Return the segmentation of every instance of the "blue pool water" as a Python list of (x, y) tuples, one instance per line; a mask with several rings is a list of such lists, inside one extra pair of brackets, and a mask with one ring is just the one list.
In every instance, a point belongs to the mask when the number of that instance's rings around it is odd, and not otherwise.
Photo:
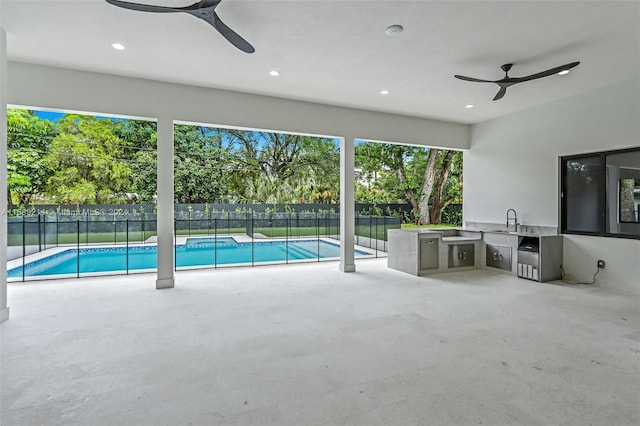
[[(324, 258), (339, 257), (340, 245), (325, 241), (314, 239), (283, 242), (277, 241), (266, 241), (239, 243), (230, 237), (216, 238), (189, 238), (184, 245), (176, 245), (175, 250), (177, 267), (192, 267), (250, 263), (277, 262)], [(24, 275), (29, 276), (63, 275), (80, 273), (111, 272), (153, 269), (157, 268), (157, 246), (135, 246), (133, 247), (85, 248), (76, 249), (70, 249), (24, 265)], [(8, 277), (22, 277), (23, 270), (21, 266), (8, 270)], [(356, 249), (355, 256), (366, 256), (372, 254)]]

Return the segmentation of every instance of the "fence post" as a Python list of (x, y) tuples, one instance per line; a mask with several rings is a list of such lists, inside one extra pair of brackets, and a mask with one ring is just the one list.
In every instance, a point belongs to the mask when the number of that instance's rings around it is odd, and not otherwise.
[(315, 213), (316, 232), (317, 248), (317, 255), (318, 263), (320, 260), (320, 237), (319, 235), (320, 231), (320, 227), (318, 215), (318, 214), (317, 210)]
[(25, 279), (25, 266), (26, 248), (26, 244), (25, 225), (24, 214), (22, 217), (22, 244), (23, 248), (22, 259), (22, 280), (24, 283)]
[(289, 252), (288, 247), (288, 239), (289, 229), (289, 225), (290, 213), (288, 218), (287, 216), (285, 219), (285, 249), (286, 247), (285, 254), (285, 263), (288, 264), (288, 256)]
[(78, 219), (77, 222), (77, 245), (76, 249), (77, 259), (77, 278), (79, 278), (80, 270), (80, 219)]
[(254, 219), (253, 212), (252, 210), (250, 219), (251, 223), (251, 230), (252, 230), (251, 234), (252, 244), (251, 242), (252, 252), (252, 268), (254, 265), (254, 256), (255, 258), (254, 251), (254, 236), (253, 232), (254, 224)]
[(218, 268), (217, 267), (217, 218), (214, 218), (214, 269)]
[(126, 224), (126, 273), (128, 276), (129, 272), (129, 219), (127, 218), (125, 222)]
[[(375, 242), (375, 247), (376, 259), (378, 256), (378, 225), (379, 219), (380, 218), (376, 217), (375, 232), (375, 237), (376, 235)], [(386, 216), (383, 216), (383, 221), (386, 220)]]
[(385, 220), (383, 222), (383, 233), (384, 237), (383, 242), (383, 251), (387, 252), (386, 251), (387, 237), (387, 218), (385, 218)]
[(38, 238), (39, 252), (42, 251), (42, 247), (41, 230), (41, 216), (42, 215), (38, 214)]

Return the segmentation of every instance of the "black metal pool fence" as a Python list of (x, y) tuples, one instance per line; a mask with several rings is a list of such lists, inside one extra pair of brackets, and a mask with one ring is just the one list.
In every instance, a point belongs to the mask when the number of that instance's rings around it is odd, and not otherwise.
[[(59, 247), (79, 248), (85, 246), (135, 246), (152, 245), (156, 243), (157, 227), (156, 214), (143, 211), (127, 211), (95, 209), (75, 210), (68, 214), (42, 214), (14, 216), (8, 217), (8, 259), (22, 262), (22, 279), (45, 279), (47, 276), (25, 277), (25, 267), (28, 255)], [(230, 235), (245, 235), (250, 238), (252, 243), (269, 239), (322, 238), (340, 240), (340, 222), (339, 213), (325, 211), (311, 212), (239, 212), (210, 210), (206, 211), (176, 211), (174, 222), (175, 239), (182, 237), (216, 237)], [(387, 230), (401, 228), (401, 219), (397, 217), (355, 215), (355, 245), (366, 248), (374, 257), (385, 256), (387, 247)], [(113, 274), (127, 274), (131, 271), (127, 269)], [(88, 276), (78, 271), (77, 276)], [(320, 261), (319, 252), (317, 258), (310, 261)], [(222, 266), (214, 264), (206, 267)], [(81, 251), (76, 250), (77, 257)]]

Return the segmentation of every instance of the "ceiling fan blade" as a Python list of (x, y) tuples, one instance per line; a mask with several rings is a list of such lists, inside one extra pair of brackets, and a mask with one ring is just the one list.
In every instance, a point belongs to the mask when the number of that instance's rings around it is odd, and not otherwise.
[(500, 85), (500, 90), (499, 90), (493, 99), (493, 101), (499, 100), (499, 99), (503, 98), (506, 93), (507, 87), (507, 86)]
[(254, 53), (255, 49), (252, 45), (226, 25), (221, 20), (215, 11), (215, 9), (222, 0), (201, 0), (189, 6), (175, 8), (152, 5), (148, 5), (117, 0), (106, 0), (109, 4), (134, 11), (164, 13), (185, 12), (203, 20), (212, 26), (225, 38), (232, 44), (239, 49), (247, 53)]
[(170, 7), (165, 7), (161, 6), (140, 4), (136, 3), (128, 2), (117, 0), (106, 0), (106, 2), (115, 6), (131, 10), (144, 12), (165, 13), (170, 13), (181, 12), (182, 10)]
[(458, 75), (454, 75), (454, 77), (459, 79), (461, 80), (473, 82), (492, 83), (496, 82), (494, 81), (486, 80), (469, 77)]
[(211, 15), (210, 15), (203, 19), (215, 28), (224, 37), (232, 44), (240, 50), (247, 53), (254, 53), (255, 51), (254, 47), (248, 42), (225, 24), (222, 21), (215, 12)]
[(564, 70), (568, 70), (575, 67), (581, 63), (578, 61), (556, 67), (537, 73), (527, 76), (515, 78), (511, 79), (518, 83), (532, 80), (541, 78), (552, 75)]

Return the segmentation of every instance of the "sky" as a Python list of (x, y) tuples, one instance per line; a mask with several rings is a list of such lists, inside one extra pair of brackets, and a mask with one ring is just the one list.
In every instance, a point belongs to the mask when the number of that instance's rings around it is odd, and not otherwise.
[(52, 121), (56, 121), (63, 117), (64, 113), (55, 112), (47, 111), (34, 111), (34, 115), (38, 116), (40, 119), (44, 119)]
[[(42, 110), (34, 110), (33, 112), (37, 117), (55, 122), (59, 121), (66, 113), (57, 112)], [(355, 145), (357, 146), (364, 142), (360, 140), (356, 140)], [(339, 143), (339, 139), (333, 139), (334, 143)], [(109, 119), (109, 117), (105, 117), (95, 116), (98, 118)]]

